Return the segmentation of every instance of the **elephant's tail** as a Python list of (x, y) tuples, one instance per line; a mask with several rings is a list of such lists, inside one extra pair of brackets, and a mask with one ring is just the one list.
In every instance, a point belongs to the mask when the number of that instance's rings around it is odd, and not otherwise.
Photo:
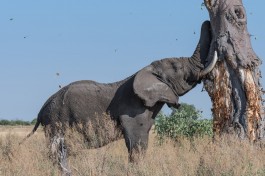
[(20, 146), (23, 142), (24, 144), (24, 141), (34, 134), (34, 133), (38, 128), (41, 122), (40, 118), (37, 118), (37, 121), (32, 131), (31, 130), (31, 134), (30, 132), (25, 138), (22, 138), (24, 139), (20, 142), (19, 143)]

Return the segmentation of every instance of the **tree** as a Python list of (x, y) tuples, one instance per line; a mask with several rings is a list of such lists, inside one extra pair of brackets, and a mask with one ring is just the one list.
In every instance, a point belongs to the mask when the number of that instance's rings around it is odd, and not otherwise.
[(252, 141), (255, 141), (261, 138), (264, 138), (264, 110), (262, 98), (262, 88), (260, 83), (261, 73), (259, 67), (262, 64), (260, 60), (253, 50), (250, 41), (250, 36), (247, 30), (247, 16), (241, 0), (204, 0), (204, 3), (209, 13), (212, 30), (212, 41), (210, 51), (210, 55), (212, 55), (216, 49), (219, 57), (219, 61), (213, 71), (204, 79), (204, 86), (210, 97), (212, 102), (213, 121), (214, 125), (213, 130), (215, 136), (219, 136), (225, 133), (238, 135), (241, 138), (248, 138)]

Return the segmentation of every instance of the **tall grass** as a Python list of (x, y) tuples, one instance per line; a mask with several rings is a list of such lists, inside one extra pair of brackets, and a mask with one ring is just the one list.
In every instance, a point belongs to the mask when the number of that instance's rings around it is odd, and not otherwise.
[[(265, 175), (265, 146), (262, 144), (251, 144), (247, 141), (240, 141), (236, 140), (231, 137), (227, 137), (213, 143), (211, 137), (201, 137), (191, 140), (183, 138), (177, 143), (168, 140), (162, 144), (158, 145), (155, 134), (151, 132), (149, 147), (145, 157), (141, 159), (139, 163), (135, 164), (129, 164), (127, 150), (123, 140), (119, 140), (99, 149), (85, 149), (73, 147), (74, 155), (69, 156), (69, 162), (73, 175), (92, 176), (115, 176), (121, 176), (125, 175), (136, 176), (169, 176), (173, 175), (180, 176), (185, 175), (210, 176), (214, 175), (233, 176), (243, 175), (244, 176), (250, 176), (254, 175), (261, 176)], [(49, 158), (47, 145), (42, 131), (40, 129), (38, 133), (29, 138), (24, 144), (19, 146), (18, 143), (23, 137), (14, 131), (10, 132), (6, 135), (0, 135), (0, 176), (26, 176), (30, 175), (35, 176), (59, 175), (61, 173)]]

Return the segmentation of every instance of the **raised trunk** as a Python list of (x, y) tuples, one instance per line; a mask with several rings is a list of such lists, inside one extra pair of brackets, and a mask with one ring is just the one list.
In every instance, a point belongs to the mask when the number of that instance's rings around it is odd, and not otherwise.
[(241, 0), (204, 0), (205, 4), (209, 12), (212, 29), (212, 38), (213, 38), (209, 55), (213, 55), (214, 50), (218, 51), (218, 55), (219, 61), (211, 72), (204, 80), (204, 85), (206, 90), (211, 98), (213, 107), (212, 109), (214, 125), (213, 128), (215, 136), (219, 136), (224, 133), (235, 134), (242, 138), (248, 138), (252, 141), (256, 141), (257, 139), (264, 138), (264, 110), (262, 98), (262, 88), (260, 82), (261, 73), (259, 69), (261, 62), (254, 52), (251, 46), (249, 34), (247, 30), (246, 14)]

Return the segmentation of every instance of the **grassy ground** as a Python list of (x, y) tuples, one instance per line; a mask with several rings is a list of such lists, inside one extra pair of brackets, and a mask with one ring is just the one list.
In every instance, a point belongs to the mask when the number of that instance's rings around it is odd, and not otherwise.
[[(150, 144), (145, 158), (135, 165), (128, 164), (127, 151), (123, 140), (117, 141), (99, 149), (86, 150), (79, 147), (74, 148), (70, 157), (69, 161), (73, 175), (92, 176), (104, 175), (111, 176), (121, 176), (125, 175), (138, 176), (181, 176), (188, 175), (209, 176), (213, 175), (232, 176), (237, 176), (241, 175), (246, 176), (258, 175), (262, 176), (265, 175), (265, 147), (262, 145), (254, 145), (250, 144), (246, 141), (238, 141), (233, 139), (221, 140), (212, 144), (212, 140), (208, 137), (195, 139), (191, 141), (183, 138), (178, 144), (169, 141), (161, 145), (158, 145), (154, 134), (151, 132)], [(0, 176), (16, 176), (36, 176), (59, 175), (60, 173), (57, 168), (48, 157), (48, 150), (44, 136), (41, 128), (29, 139), (22, 145), (18, 145), (21, 139), (31, 131), (32, 127), (6, 127), (0, 126)]]

